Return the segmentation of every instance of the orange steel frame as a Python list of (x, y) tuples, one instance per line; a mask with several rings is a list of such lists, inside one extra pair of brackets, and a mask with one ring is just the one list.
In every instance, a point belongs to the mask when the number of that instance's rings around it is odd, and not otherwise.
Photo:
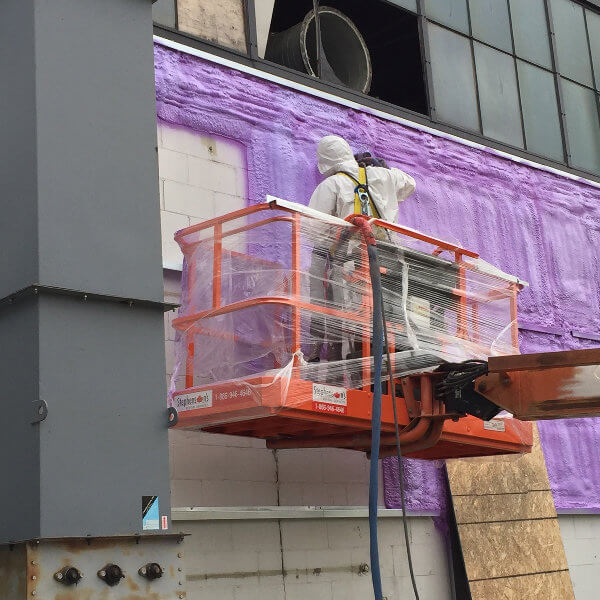
[(511, 412), (518, 418), (524, 420), (545, 420), (554, 419), (591, 417), (600, 415), (600, 348), (522, 355), (491, 357), (488, 362), (488, 374), (477, 379), (475, 384), (479, 392), (493, 402)]
[[(188, 273), (188, 307), (191, 300), (195, 270), (189, 258), (190, 252), (201, 241), (185, 242), (190, 234), (212, 229), (213, 251), (212, 308), (176, 318), (172, 324), (187, 337), (185, 389), (174, 393), (174, 397), (210, 389), (215, 402), (214, 407), (180, 411), (176, 427), (263, 438), (271, 448), (336, 447), (367, 450), (370, 445), (370, 420), (372, 395), (368, 384), (360, 390), (347, 389), (348, 406), (347, 415), (327, 414), (314, 410), (312, 399), (312, 382), (299, 379), (299, 369), (293, 369), (291, 379), (286, 380), (287, 389), (282, 389), (282, 378), (252, 377), (244, 381), (225, 382), (194, 388), (194, 335), (199, 332), (220, 335), (202, 328), (198, 321), (204, 318), (230, 313), (257, 305), (291, 306), (291, 349), (295, 353), (301, 349), (301, 310), (319, 313), (363, 324), (363, 357), (371, 356), (370, 340), (371, 302), (368, 293), (359, 311), (352, 313), (313, 304), (300, 298), (300, 220), (303, 214), (290, 207), (271, 202), (252, 206), (187, 228), (177, 233), (175, 238), (184, 251)], [(531, 425), (512, 419), (502, 421), (504, 431), (488, 430), (478, 418), (445, 414), (444, 405), (433, 396), (433, 386), (438, 374), (423, 374), (395, 380), (403, 396), (397, 399), (401, 444), (406, 455), (425, 458), (440, 458), (483, 455), (529, 451), (532, 443)], [(260, 297), (221, 305), (221, 270), (224, 238), (276, 221), (291, 223), (291, 295)], [(463, 260), (464, 256), (478, 258), (476, 253), (412, 229), (374, 219), (373, 224), (435, 246), (433, 254), (450, 251), (459, 267), (459, 287), (454, 291), (458, 299), (458, 333), (467, 338), (469, 298), (463, 273), (472, 266)], [(391, 396), (384, 394), (382, 400), (382, 456), (392, 455), (395, 442)], [(228, 231), (223, 230), (224, 223), (273, 209), (288, 214), (268, 217)], [(515, 345), (518, 341), (516, 318), (517, 285), (507, 282), (511, 302), (512, 340)], [(363, 381), (370, 381), (370, 361), (363, 361)], [(471, 316), (474, 331), (477, 336), (477, 305), (473, 302)], [(403, 331), (397, 324), (389, 331), (392, 348), (395, 335)], [(295, 398), (293, 407), (285, 405), (285, 397)], [(420, 389), (420, 402), (414, 400), (414, 391)], [(359, 273), (365, 282), (369, 280), (366, 273)]]

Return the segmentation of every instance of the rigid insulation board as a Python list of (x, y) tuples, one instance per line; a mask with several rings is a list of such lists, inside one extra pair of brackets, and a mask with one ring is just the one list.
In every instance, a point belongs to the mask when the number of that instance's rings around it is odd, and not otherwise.
[[(447, 467), (457, 524), (468, 579), (473, 600), (488, 600), (492, 598), (541, 598), (557, 600), (573, 600), (574, 596), (567, 563), (537, 429), (534, 425), (534, 444), (531, 454), (506, 457), (488, 457), (447, 461)], [(494, 561), (482, 561), (482, 556), (494, 556)]]

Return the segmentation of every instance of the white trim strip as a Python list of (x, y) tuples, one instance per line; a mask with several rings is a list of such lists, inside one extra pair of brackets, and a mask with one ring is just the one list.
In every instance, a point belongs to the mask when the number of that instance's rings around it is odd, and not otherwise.
[(571, 180), (581, 182), (596, 188), (600, 189), (600, 183), (527, 159), (468, 140), (406, 119), (381, 110), (371, 108), (350, 100), (284, 78), (198, 49), (187, 46), (159, 36), (154, 36), (154, 42), (165, 47), (215, 63), (301, 92), (313, 96), (394, 122), (416, 130), (422, 131), (441, 138), (450, 140), (475, 149), (481, 150), (512, 161), (540, 170), (561, 176)]
[(600, 514), (598, 510), (579, 508), (575, 508), (571, 509), (556, 509), (558, 517), (571, 515), (572, 516), (597, 516), (600, 520)]
[[(306, 519), (359, 518), (368, 518), (368, 507), (300, 506), (281, 507), (275, 506), (265, 507), (203, 507), (173, 508), (171, 514), (172, 521), (208, 521), (231, 520), (283, 520)], [(402, 509), (392, 509), (378, 508), (378, 518), (402, 518)], [(434, 511), (411, 512), (406, 515), (410, 518), (423, 518), (437, 516)]]
[(350, 228), (355, 227), (344, 219), (313, 209), (305, 205), (279, 198), (268, 194), (264, 203), (270, 204), (293, 211), (312, 218), (317, 219), (323, 222), (340, 227)]

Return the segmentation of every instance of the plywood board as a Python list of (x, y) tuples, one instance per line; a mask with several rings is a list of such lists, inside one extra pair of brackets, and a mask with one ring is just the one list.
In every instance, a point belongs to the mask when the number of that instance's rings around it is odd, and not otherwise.
[(508, 521), (556, 517), (556, 512), (551, 492), (547, 491), (527, 491), (518, 493), (500, 494), (494, 494), (478, 496), (455, 496), (453, 500), (456, 519), (458, 524), (498, 521)]
[(567, 570), (553, 573), (543, 573), (521, 577), (515, 577), (477, 581), (470, 584), (472, 600), (575, 600), (569, 573)]
[(465, 566), (473, 600), (535, 600), (543, 596), (543, 600), (574, 600), (573, 591), (538, 433), (534, 425), (534, 445), (531, 453), (519, 456), (501, 456), (447, 461), (448, 474)]
[(536, 427), (534, 425), (534, 446), (530, 454), (448, 460), (447, 466), (452, 496), (495, 494), (513, 493), (517, 492), (550, 490), (550, 486), (543, 456)]
[(462, 525), (458, 526), (468, 578), (474, 580), (554, 571), (568, 568), (557, 518), (548, 519)]

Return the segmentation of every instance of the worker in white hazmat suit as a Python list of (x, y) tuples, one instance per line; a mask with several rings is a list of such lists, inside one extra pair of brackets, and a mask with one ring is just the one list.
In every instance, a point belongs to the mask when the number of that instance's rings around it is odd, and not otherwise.
[[(396, 168), (388, 168), (384, 161), (372, 158), (369, 154), (359, 155), (360, 166), (347, 141), (338, 136), (331, 135), (321, 139), (317, 147), (318, 169), (327, 178), (317, 186), (310, 200), (309, 207), (334, 216), (345, 218), (353, 214), (362, 214), (396, 223), (398, 215), (398, 203), (405, 200), (415, 189), (415, 181), (411, 176)], [(349, 288), (343, 283), (343, 262), (352, 255), (347, 254), (340, 260), (340, 248), (336, 253), (336, 259), (332, 260), (330, 244), (331, 240), (324, 239), (322, 243), (316, 243), (313, 252), (310, 270), (310, 290), (312, 302), (329, 305), (343, 309)], [(354, 342), (352, 334), (342, 334), (343, 325), (335, 319), (314, 315), (311, 322), (311, 332), (312, 347), (308, 358), (311, 363), (320, 359), (324, 342), (327, 341), (327, 362), (341, 361), (344, 355), (348, 358), (356, 358), (361, 350)], [(333, 383), (344, 384), (342, 370), (336, 374), (334, 370)], [(343, 344), (348, 346), (346, 354), (342, 350)]]
[[(344, 219), (355, 212), (355, 189), (359, 182), (359, 166), (348, 143), (342, 137), (331, 135), (321, 139), (317, 147), (318, 170), (327, 178), (317, 186), (310, 200), (309, 207)], [(387, 221), (396, 222), (398, 215), (398, 203), (403, 201), (415, 191), (415, 180), (409, 175), (399, 169), (368, 165), (365, 169), (369, 195), (379, 217)], [(369, 207), (371, 216), (374, 207)]]

